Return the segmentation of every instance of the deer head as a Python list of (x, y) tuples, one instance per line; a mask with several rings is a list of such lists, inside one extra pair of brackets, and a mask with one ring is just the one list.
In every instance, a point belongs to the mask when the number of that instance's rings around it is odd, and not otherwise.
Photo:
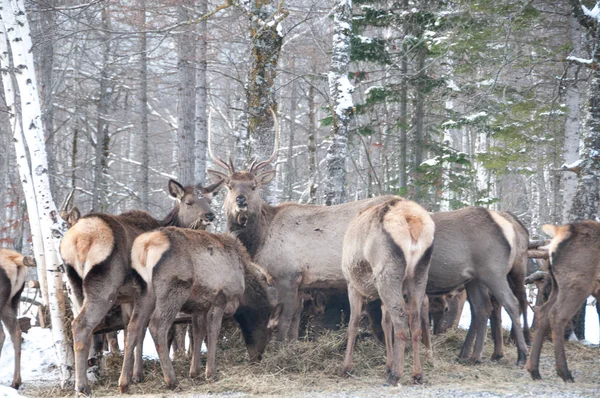
[(213, 170), (206, 170), (209, 174), (223, 181), (228, 192), (224, 202), (224, 207), (226, 211), (228, 218), (233, 218), (237, 224), (243, 227), (247, 223), (249, 218), (259, 213), (262, 205), (262, 199), (260, 195), (261, 188), (271, 182), (275, 175), (276, 170), (263, 170), (276, 159), (277, 155), (279, 135), (279, 128), (277, 116), (274, 111), (270, 108), (274, 120), (275, 138), (274, 148), (270, 157), (263, 161), (254, 160), (248, 170), (236, 171), (230, 158), (228, 163), (217, 157), (213, 154), (212, 147), (211, 114), (209, 114), (208, 129), (208, 142), (209, 154), (214, 163), (228, 171), (224, 172)]
[(195, 229), (204, 229), (214, 221), (215, 216), (210, 206), (213, 197), (224, 181), (220, 180), (213, 184), (207, 187), (197, 184), (184, 187), (175, 180), (169, 180), (168, 187), (170, 195), (179, 202), (179, 208), (177, 214), (180, 224), (187, 227)]

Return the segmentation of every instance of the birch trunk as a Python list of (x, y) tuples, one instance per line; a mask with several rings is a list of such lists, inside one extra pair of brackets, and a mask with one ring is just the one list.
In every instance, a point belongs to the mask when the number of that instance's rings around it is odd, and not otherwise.
[(20, 95), (22, 126), (28, 126), (23, 132), (29, 151), (32, 175), (31, 182), (35, 197), (32, 207), (37, 207), (37, 217), (43, 245), (42, 252), (35, 255), (46, 267), (48, 273), (48, 285), (49, 305), (51, 317), (53, 342), (56, 350), (62, 385), (64, 386), (70, 378), (73, 361), (72, 351), (65, 336), (63, 320), (67, 319), (62, 279), (59, 270), (59, 259), (56, 249), (59, 243), (52, 235), (52, 228), (66, 230), (64, 223), (57, 227), (55, 223), (57, 212), (50, 190), (47, 159), (44, 141), (40, 103), (33, 59), (30, 30), (24, 7), (23, 0), (2, 0), (0, 14), (2, 19), (5, 38), (10, 43), (9, 50), (12, 56), (14, 70), (20, 70), (15, 75)]
[[(581, 121), (582, 103), (582, 91), (578, 83), (576, 70), (578, 66), (572, 65), (570, 68), (565, 87), (565, 103), (567, 107), (567, 116), (565, 122), (563, 150), (564, 165), (571, 165), (579, 159), (579, 145)], [(573, 173), (564, 173), (562, 180), (563, 184), (562, 211), (562, 222), (565, 223), (569, 222), (569, 216), (577, 188), (577, 176)], [(570, 40), (573, 47), (573, 54), (582, 54), (582, 42), (581, 27), (575, 18), (570, 18)]]
[[(181, 184), (186, 185), (194, 183), (194, 174), (195, 166), (194, 155), (196, 111), (196, 72), (195, 65), (196, 57), (195, 28), (194, 24), (182, 25), (177, 37), (178, 59), (178, 114), (177, 141), (179, 150), (178, 165), (178, 179)], [(195, 0), (183, 0), (177, 5), (178, 22), (184, 22), (193, 19), (195, 8)]]
[(333, 46), (330, 67), (330, 71), (328, 75), (333, 121), (332, 141), (327, 150), (326, 162), (327, 172), (325, 183), (325, 205), (333, 205), (343, 203), (346, 198), (345, 186), (346, 172), (346, 166), (349, 126), (353, 111), (352, 93), (354, 89), (348, 78), (350, 59), (350, 52), (352, 13), (352, 0), (339, 0), (333, 15), (334, 25)]

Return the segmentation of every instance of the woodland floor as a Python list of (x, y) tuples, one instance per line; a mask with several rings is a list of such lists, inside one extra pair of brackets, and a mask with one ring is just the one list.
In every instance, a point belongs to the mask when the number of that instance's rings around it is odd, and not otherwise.
[[(534, 382), (524, 368), (515, 366), (517, 348), (512, 344), (505, 345), (505, 357), (497, 362), (489, 361), (493, 343), (488, 335), (483, 362), (477, 365), (458, 362), (457, 355), (466, 334), (465, 329), (452, 330), (441, 336), (433, 336), (433, 358), (424, 358), (424, 385), (412, 386), (410, 378), (412, 358), (408, 350), (404, 374), (398, 387), (384, 387), (385, 348), (367, 333), (358, 339), (355, 351), (353, 376), (345, 379), (339, 376), (345, 350), (346, 330), (322, 334), (314, 341), (300, 341), (280, 348), (271, 343), (260, 364), (251, 365), (247, 362), (245, 349), (237, 328), (228, 328), (217, 355), (217, 367), (218, 377), (217, 381), (191, 380), (186, 376), (189, 362), (186, 358), (175, 358), (174, 365), (181, 385), (174, 391), (165, 389), (159, 363), (155, 360), (145, 360), (145, 382), (131, 386), (129, 397), (165, 397), (169, 396), (192, 397), (211, 396), (234, 397), (259, 395), (264, 396), (357, 397), (405, 396), (410, 397), (489, 397), (507, 396), (511, 397), (530, 396), (565, 397), (600, 396), (600, 350), (598, 346), (589, 346), (574, 342), (566, 342), (567, 360), (576, 382), (567, 384), (555, 375), (552, 342), (546, 342), (542, 353), (540, 371), (545, 380)], [(107, 356), (104, 376), (93, 385), (94, 396), (117, 396), (117, 384), (122, 358), (118, 356)], [(19, 391), (22, 395), (38, 397), (73, 397), (72, 390), (28, 384)]]

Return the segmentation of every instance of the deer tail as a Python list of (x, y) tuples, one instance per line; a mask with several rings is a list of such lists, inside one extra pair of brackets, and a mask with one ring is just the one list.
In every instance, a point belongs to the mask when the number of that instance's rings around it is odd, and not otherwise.
[(164, 254), (170, 247), (170, 243), (168, 237), (161, 231), (155, 231), (142, 234), (136, 238), (133, 244), (131, 255), (132, 267), (150, 287), (152, 283), (153, 272), (156, 266), (161, 260)]

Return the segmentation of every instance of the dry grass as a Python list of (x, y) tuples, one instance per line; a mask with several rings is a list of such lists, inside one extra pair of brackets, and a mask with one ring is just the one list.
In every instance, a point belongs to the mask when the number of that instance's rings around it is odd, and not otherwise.
[[(356, 347), (354, 359), (355, 369), (351, 378), (340, 378), (339, 373), (343, 359), (346, 342), (346, 330), (322, 333), (315, 341), (300, 341), (278, 347), (271, 343), (262, 362), (254, 365), (248, 364), (246, 351), (240, 335), (236, 328), (228, 328), (218, 349), (217, 364), (218, 380), (209, 382), (201, 379), (191, 380), (187, 377), (189, 362), (186, 358), (175, 358), (174, 366), (181, 384), (174, 392), (179, 395), (223, 393), (230, 394), (234, 392), (253, 395), (285, 395), (322, 394), (327, 395), (352, 392), (359, 395), (378, 396), (400, 391), (382, 387), (385, 377), (385, 348), (369, 336), (359, 337)], [(423, 352), (425, 386), (410, 387), (411, 353), (407, 350), (405, 374), (400, 381), (403, 394), (412, 392), (420, 396), (435, 396), (462, 393), (486, 393), (494, 395), (538, 393), (552, 395), (600, 395), (600, 359), (598, 347), (590, 347), (575, 343), (567, 343), (567, 354), (570, 367), (576, 379), (576, 384), (565, 384), (555, 376), (552, 344), (547, 342), (542, 353), (541, 370), (544, 382), (533, 382), (525, 370), (514, 365), (516, 358), (516, 347), (511, 344), (505, 346), (505, 358), (497, 362), (489, 361), (492, 345), (490, 338), (486, 343), (483, 362), (477, 365), (458, 362), (457, 356), (465, 336), (465, 330), (452, 330), (441, 336), (433, 336), (433, 357)], [(145, 360), (145, 382), (132, 386), (131, 394), (149, 394), (155, 396), (169, 396), (173, 393), (165, 389), (159, 363), (155, 360)], [(117, 385), (122, 358), (118, 356), (107, 356), (104, 377), (93, 385), (95, 396), (108, 396), (117, 394)], [(72, 396), (72, 391), (28, 386), (24, 394), (42, 397), (61, 397)]]

